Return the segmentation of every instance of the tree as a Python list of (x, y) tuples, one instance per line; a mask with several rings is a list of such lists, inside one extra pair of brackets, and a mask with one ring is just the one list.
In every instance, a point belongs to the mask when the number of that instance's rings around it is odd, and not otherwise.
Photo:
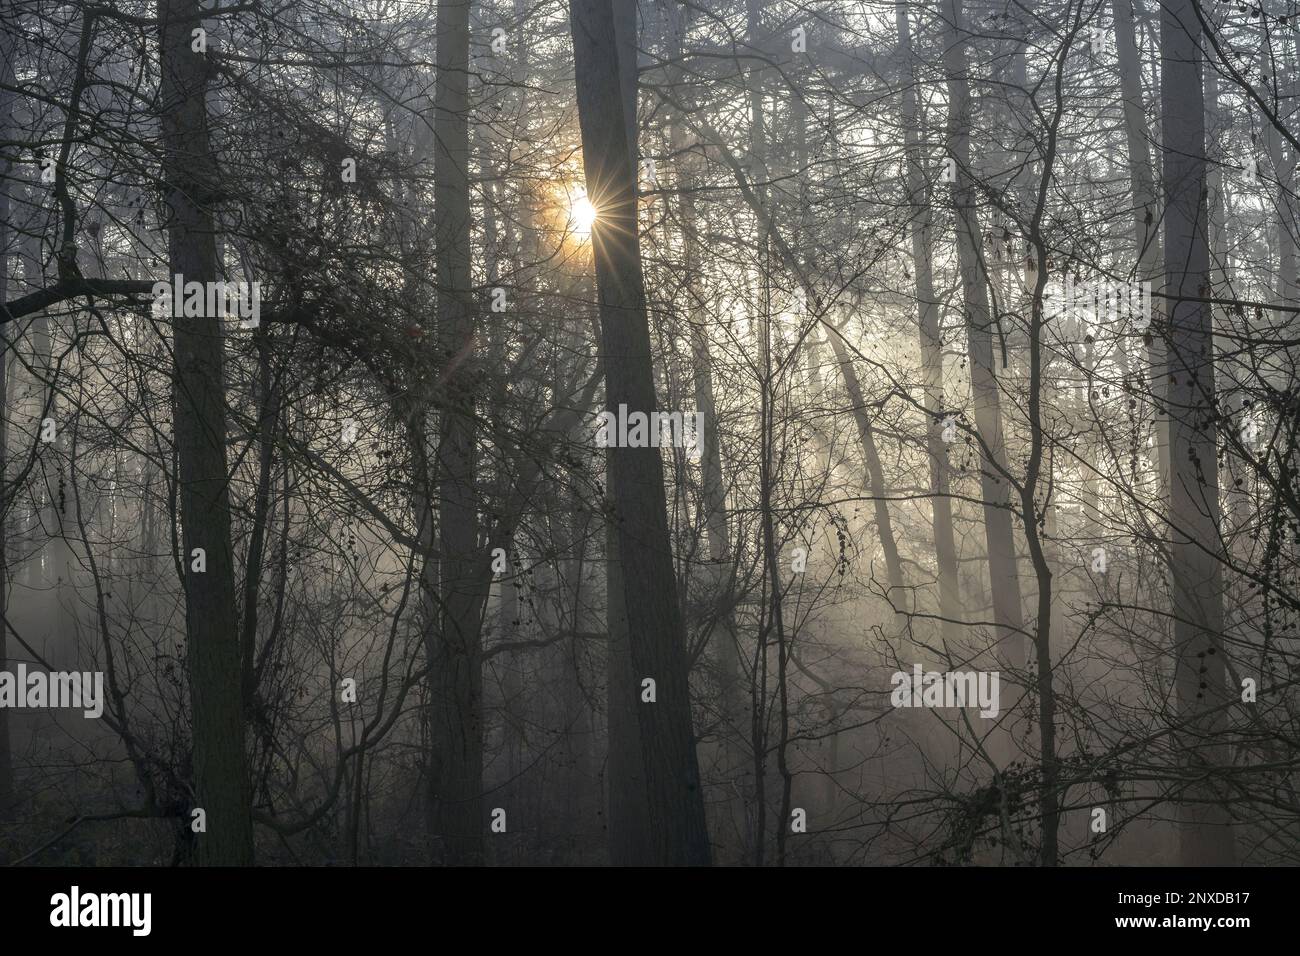
[[(227, 468), (223, 338), (218, 315), (174, 319), (174, 428), (179, 471), (179, 515), (182, 526), (188, 664), (193, 722), (195, 808), (205, 811), (207, 831), (198, 840), (198, 859), (204, 866), (247, 866), (253, 862), (253, 841), (250, 784), (244, 738), (241, 664), (230, 531), (229, 472)], [(170, 274), (182, 276), (185, 282), (211, 283), (217, 280), (218, 268), (212, 207), (219, 185), (209, 141), (207, 110), (207, 64), (194, 48), (192, 30), (201, 29), (202, 9), (197, 0), (159, 0), (160, 103), (167, 204), (169, 208), (168, 261)], [(205, 570), (195, 561), (197, 551), (203, 551)]]
[(942, 343), (939, 322), (939, 304), (935, 294), (932, 265), (933, 247), (933, 218), (931, 197), (927, 186), (919, 135), (921, 122), (915, 87), (914, 60), (906, 4), (899, 0), (895, 7), (899, 47), (904, 52), (907, 69), (904, 75), (901, 110), (906, 150), (908, 199), (915, 208), (910, 223), (910, 237), (918, 306), (920, 346), (925, 377), (924, 390), (925, 411), (931, 416), (926, 440), (930, 463), (930, 480), (932, 488), (933, 530), (939, 588), (939, 609), (945, 641), (956, 642), (961, 613), (948, 458), (942, 435), (944, 400)]
[(471, 864), (482, 862), (484, 823), (482, 812), (481, 626), (486, 596), (479, 584), (475, 432), (474, 426), (476, 383), (474, 304), (471, 291), (468, 98), (470, 0), (440, 0), (438, 7), (438, 85), (434, 108), (434, 206), (438, 293), (438, 332), (447, 406), (440, 418), (437, 464), (440, 591), (437, 643), (429, 652), (433, 741), (432, 772), (437, 831), (445, 842), (448, 863)]
[[(642, 704), (638, 710), (642, 755), (648, 789), (653, 861), (661, 865), (708, 865), (710, 857), (701, 784), (692, 729), (684, 639), (668, 537), (662, 462), (657, 448), (611, 448), (609, 458), (613, 521), (616, 526), (631, 660), (639, 679), (655, 681), (656, 702)], [(635, 173), (630, 158), (625, 100), (620, 75), (612, 0), (571, 0), (570, 10), (586, 188), (598, 213), (592, 232), (605, 371), (606, 408), (617, 412), (620, 406), (647, 414), (657, 410), (638, 236)]]
[(1186, 762), (1180, 798), (1180, 861), (1184, 866), (1231, 865), (1235, 859), (1233, 828), (1225, 788), (1219, 776), (1228, 762), (1223, 738), (1233, 697), (1227, 685), (1223, 603), (1224, 587), (1217, 454), (1216, 395), (1210, 305), (1204, 301), (1209, 287), (1208, 223), (1200, 21), (1194, 9), (1197, 0), (1178, 0), (1161, 5), (1161, 87), (1166, 293), (1168, 305), (1168, 402), (1170, 422), (1170, 577), (1172, 594), (1175, 683), (1179, 721), (1178, 738)]
[(990, 309), (984, 263), (981, 257), (982, 239), (969, 141), (971, 120), (966, 39), (960, 0), (948, 0), (946, 7), (947, 47), (944, 60), (949, 97), (948, 154), (954, 165), (955, 177), (952, 187), (975, 419), (982, 462), (980, 472), (990, 589), (993, 596), (993, 619), (997, 626), (996, 653), (1006, 668), (1020, 667), (1026, 659), (1023, 608), (1009, 500), (1012, 481), (1007, 466), (999, 386), (994, 365), (995, 316)]

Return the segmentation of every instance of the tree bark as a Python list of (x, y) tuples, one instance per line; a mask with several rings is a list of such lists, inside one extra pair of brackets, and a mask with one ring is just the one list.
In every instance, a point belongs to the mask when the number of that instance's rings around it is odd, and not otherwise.
[(918, 301), (920, 348), (924, 381), (924, 406), (928, 416), (926, 445), (929, 459), (932, 494), (932, 517), (939, 589), (939, 607), (942, 637), (953, 647), (959, 635), (962, 612), (958, 580), (957, 554), (954, 534), (948, 456), (942, 437), (941, 419), (944, 406), (942, 345), (938, 302), (933, 285), (931, 232), (933, 217), (922, 162), (919, 131), (921, 127), (916, 94), (911, 81), (913, 57), (906, 4), (900, 0), (895, 6), (899, 43), (907, 58), (909, 69), (903, 80), (902, 115), (905, 140), (909, 200), (915, 210), (910, 222), (910, 237)]
[[(1268, 171), (1275, 180), (1273, 243), (1277, 249), (1278, 263), (1275, 300), (1278, 304), (1288, 304), (1300, 298), (1300, 287), (1297, 283), (1297, 270), (1300, 251), (1297, 247), (1297, 205), (1294, 197), (1295, 177), (1295, 159), (1288, 160), (1282, 137), (1276, 125), (1266, 117), (1261, 122), (1264, 147), (1268, 160)], [(1281, 118), (1284, 112), (1283, 103), (1293, 99), (1296, 85), (1294, 75), (1285, 67), (1285, 53), (1277, 55), (1273, 63), (1260, 64), (1265, 73), (1278, 72), (1272, 84), (1261, 83), (1260, 95), (1268, 102), (1272, 113)], [(1278, 88), (1279, 94), (1274, 98), (1271, 87)]]
[[(685, 641), (670, 548), (662, 461), (658, 448), (610, 448), (609, 464), (631, 658), (635, 679), (656, 681), (656, 702), (638, 704), (637, 713), (648, 798), (652, 862), (664, 865), (707, 865), (711, 860), (691, 721)], [(614, 411), (621, 405), (647, 414), (657, 409), (637, 224), (636, 191), (611, 0), (570, 0), (578, 105), (588, 195), (599, 213), (592, 231), (605, 365), (606, 407)]]
[[(609, 854), (613, 865), (649, 865), (654, 862), (650, 833), (650, 810), (641, 747), (638, 711), (640, 686), (632, 660), (628, 620), (624, 597), (624, 579), (618, 548), (618, 532), (612, 519), (606, 519), (606, 577), (608, 642), (607, 657), (607, 696), (609, 791)], [(619, 86), (622, 95), (629, 161), (635, 168), (637, 92), (636, 49), (637, 12), (634, 0), (614, 0), (613, 14), (618, 56)], [(606, 492), (611, 515), (615, 498), (611, 452), (606, 452)]]
[[(241, 664), (230, 531), (222, 331), (217, 316), (174, 319), (174, 430), (179, 467), (180, 515), (183, 525), (188, 666), (192, 709), (196, 807), (205, 810), (207, 829), (198, 839), (198, 860), (203, 865), (252, 865), (253, 843), (250, 786), (242, 717)], [(168, 238), (170, 272), (186, 281), (215, 282), (217, 270), (211, 198), (216, 188), (216, 169), (209, 143), (206, 103), (207, 65), (203, 56), (191, 50), (191, 31), (200, 23), (201, 7), (197, 0), (159, 0), (160, 101), (166, 198), (170, 211)], [(206, 551), (206, 572), (191, 571), (191, 555), (197, 547)]]
[(475, 573), (478, 563), (477, 493), (475, 476), (474, 375), (474, 306), (471, 293), (468, 98), (470, 0), (439, 0), (437, 16), (438, 81), (434, 116), (435, 248), (438, 288), (438, 338), (448, 405), (440, 417), (437, 486), (441, 610), (436, 647), (429, 648), (434, 757), (433, 762), (434, 810), (447, 864), (474, 865), (483, 861), (484, 827), (482, 804), (483, 739), (481, 677), (481, 628), (486, 596)]
[[(1136, 276), (1139, 281), (1150, 281), (1156, 289), (1163, 262), (1158, 196), (1148, 140), (1150, 133), (1143, 100), (1141, 60), (1133, 20), (1139, 0), (1111, 0), (1115, 26), (1117, 59), (1123, 104), (1124, 121), (1134, 212), (1134, 233), (1138, 259)], [(1164, 344), (1157, 331), (1164, 322), (1164, 299), (1154, 295), (1146, 350), (1152, 398), (1156, 406), (1154, 417), (1157, 475), (1157, 495), (1162, 499), (1167, 495), (1169, 484), (1169, 454), (1168, 421), (1163, 411), (1166, 389)]]
[(1170, 297), (1168, 354), (1170, 441), (1170, 572), (1174, 615), (1175, 688), (1180, 721), (1179, 750), (1187, 780), (1180, 801), (1180, 863), (1184, 866), (1232, 865), (1235, 859), (1233, 830), (1225, 793), (1216, 785), (1215, 773), (1226, 764), (1226, 748), (1222, 740), (1229, 702), (1222, 637), (1224, 620), (1217, 456), (1217, 436), (1210, 304), (1178, 297), (1203, 298), (1209, 280), (1204, 123), (1200, 43), (1202, 30), (1191, 0), (1166, 0), (1161, 11), (1161, 63), (1165, 225), (1165, 278)]
[[(715, 850), (735, 832), (741, 845), (746, 831), (741, 782), (747, 762), (742, 741), (747, 733), (748, 709), (740, 684), (741, 674), (732, 588), (732, 547), (724, 481), (710, 339), (700, 280), (702, 275), (695, 194), (698, 184), (695, 153), (691, 151), (685, 117), (678, 116), (671, 129), (673, 152), (678, 158), (678, 183), (682, 230), (684, 281), (689, 295), (688, 316), (693, 366), (692, 384), (696, 410), (704, 416), (706, 428), (700, 437), (702, 502), (707, 535), (709, 570), (707, 576), (716, 614), (712, 644), (718, 684), (724, 797), (721, 810), (730, 825), (725, 835), (715, 834)], [(684, 53), (690, 13), (686, 7), (673, 7), (669, 13), (672, 56), (679, 59)], [(738, 846), (732, 858), (740, 859), (744, 846)], [(673, 78), (680, 83), (682, 71), (676, 70)]]
[(957, 180), (953, 184), (959, 266), (964, 296), (970, 370), (976, 425), (981, 444), (981, 480), (990, 585), (993, 597), (994, 621), (998, 627), (997, 656), (1006, 668), (1024, 667), (1027, 658), (1021, 590), (1009, 500), (1010, 484), (1005, 474), (1006, 462), (999, 389), (994, 368), (993, 332), (995, 323), (990, 311), (984, 266), (981, 257), (981, 234), (970, 163), (970, 99), (967, 73), (965, 29), (962, 23), (961, 0), (948, 0), (947, 43), (945, 58), (949, 98), (948, 155), (955, 160)]
[[(866, 484), (872, 498), (878, 533), (886, 564), (890, 603), (899, 611), (908, 611), (903, 570), (888, 505), (887, 491), (874, 433), (858, 376), (840, 335), (834, 333), (829, 336), (857, 428), (867, 476)], [(896, 602), (903, 602), (902, 608)]]
[(654, 864), (646, 774), (641, 752), (638, 715), (634, 705), (639, 701), (640, 685), (632, 660), (628, 621), (624, 601), (624, 588), (616, 525), (611, 521), (606, 523), (606, 574), (608, 642), (607, 647), (607, 725), (608, 747), (607, 770), (608, 853), (611, 864), (617, 866), (645, 866)]

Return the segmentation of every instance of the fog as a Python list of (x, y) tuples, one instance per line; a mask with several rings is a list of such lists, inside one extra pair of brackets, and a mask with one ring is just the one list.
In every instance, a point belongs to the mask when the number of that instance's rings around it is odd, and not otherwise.
[(703, 0), (339, 0), (7, 2), (0, 14), (0, 515), (0, 863), (81, 866), (1210, 866), (1300, 863), (1297, 646), (1300, 547), (1297, 16), (1292, 6), (1061, 0)]

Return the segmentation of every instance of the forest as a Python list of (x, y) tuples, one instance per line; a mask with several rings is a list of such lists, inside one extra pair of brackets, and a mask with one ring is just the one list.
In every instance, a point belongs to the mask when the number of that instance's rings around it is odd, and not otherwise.
[(23, 867), (828, 866), (960, 867), (1300, 865), (1300, 197), (1300, 2), (1275, 0), (4, 0), (0, 34), (0, 864)]

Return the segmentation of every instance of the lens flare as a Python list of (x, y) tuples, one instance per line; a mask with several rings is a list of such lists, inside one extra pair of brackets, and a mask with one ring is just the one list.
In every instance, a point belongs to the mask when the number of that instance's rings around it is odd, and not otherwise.
[(576, 198), (571, 205), (570, 216), (570, 222), (573, 232), (581, 236), (589, 236), (598, 215), (598, 211), (587, 196), (583, 195)]

